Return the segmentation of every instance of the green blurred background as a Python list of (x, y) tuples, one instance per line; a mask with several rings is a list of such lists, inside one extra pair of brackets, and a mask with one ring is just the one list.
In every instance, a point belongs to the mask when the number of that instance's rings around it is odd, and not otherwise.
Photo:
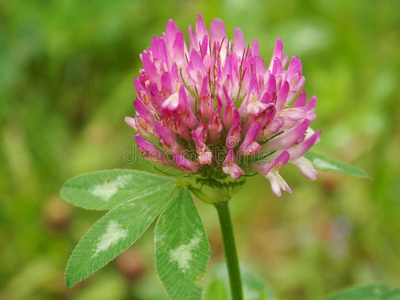
[[(262, 56), (270, 58), (276, 37), (282, 37), (287, 55), (298, 55), (303, 63), (307, 93), (318, 95), (317, 119), (312, 127), (323, 131), (321, 142), (313, 150), (363, 168), (375, 179), (371, 181), (320, 172), (317, 182), (310, 182), (289, 166), (282, 172), (294, 192), (277, 199), (271, 192), (267, 180), (261, 177), (252, 178), (231, 203), (241, 262), (255, 268), (271, 285), (281, 299), (316, 299), (346, 286), (380, 282), (400, 286), (400, 91), (400, 1), (302, 0), (259, 1), (255, 0), (195, 1), (133, 1), (10, 1), (2, 0), (0, 7), (0, 299), (166, 299), (154, 272), (152, 230), (148, 231), (140, 241), (109, 265), (69, 291), (64, 287), (63, 274), (68, 257), (80, 238), (103, 213), (76, 208), (60, 199), (59, 190), (65, 180), (80, 173), (107, 168), (145, 169), (156, 172), (150, 164), (131, 164), (123, 160), (135, 150), (132, 129), (125, 125), (123, 117), (134, 115), (132, 103), (135, 96), (133, 81), (140, 67), (139, 54), (150, 45), (151, 38), (162, 33), (168, 19), (174, 18), (182, 30), (195, 23), (197, 13), (201, 12), (207, 24), (215, 17), (223, 18), (231, 38), (233, 27), (241, 27), (248, 41), (258, 37)], [(212, 247), (210, 269), (224, 257), (216, 215), (212, 208), (197, 201)]]

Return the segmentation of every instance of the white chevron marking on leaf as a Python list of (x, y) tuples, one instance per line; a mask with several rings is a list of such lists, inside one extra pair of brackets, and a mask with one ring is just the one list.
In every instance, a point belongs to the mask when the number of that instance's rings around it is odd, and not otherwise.
[(104, 184), (97, 185), (91, 190), (91, 194), (98, 197), (102, 198), (104, 201), (108, 201), (111, 197), (117, 193), (120, 188), (123, 188), (132, 177), (131, 175), (123, 175), (119, 176), (113, 181), (102, 183)]
[(100, 240), (97, 244), (97, 248), (93, 256), (94, 258), (98, 253), (106, 250), (113, 245), (114, 245), (121, 239), (125, 239), (127, 236), (128, 231), (121, 228), (119, 224), (115, 221), (111, 220), (108, 225), (106, 232), (101, 236)]
[(199, 244), (201, 236), (201, 232), (197, 231), (193, 238), (192, 238), (188, 244), (184, 244), (179, 246), (179, 247), (174, 250), (171, 250), (170, 253), (171, 261), (176, 261), (178, 264), (179, 269), (183, 272), (187, 272), (185, 271), (190, 268), (189, 262), (193, 259), (192, 252), (195, 247)]

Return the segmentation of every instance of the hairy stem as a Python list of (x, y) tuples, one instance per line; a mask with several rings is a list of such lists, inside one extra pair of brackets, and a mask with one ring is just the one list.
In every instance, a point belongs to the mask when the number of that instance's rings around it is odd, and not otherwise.
[(242, 283), (237, 253), (232, 223), (228, 206), (228, 202), (222, 202), (215, 204), (218, 213), (222, 235), (225, 253), (227, 266), (229, 275), (231, 294), (233, 300), (243, 300), (243, 296)]

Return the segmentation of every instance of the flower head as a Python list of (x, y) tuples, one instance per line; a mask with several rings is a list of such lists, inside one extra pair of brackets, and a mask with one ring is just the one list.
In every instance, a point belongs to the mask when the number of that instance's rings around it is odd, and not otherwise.
[(278, 37), (268, 68), (259, 54), (258, 40), (253, 40), (251, 46), (246, 45), (242, 31), (236, 27), (234, 31), (234, 40), (227, 37), (223, 21), (217, 19), (213, 20), (208, 31), (199, 13), (195, 29), (189, 26), (189, 47), (184, 40), (183, 35), (173, 20), (169, 20), (164, 34), (153, 38), (151, 46), (140, 55), (143, 65), (134, 81), (137, 94), (134, 104), (136, 111), (136, 118), (126, 118), (126, 122), (136, 130), (136, 141), (143, 156), (152, 161), (177, 168), (186, 173), (208, 176), (214, 179), (231, 178), (235, 180), (249, 173), (260, 172), (270, 180), (272, 189), (277, 196), (281, 196), (281, 190), (292, 192), (278, 171), (288, 162), (292, 163), (305, 177), (314, 180), (317, 173), (310, 162), (303, 156), (314, 143), (318, 142), (321, 131), (314, 132), (309, 126), (316, 116), (314, 111), (317, 100), (314, 95), (307, 103), (306, 93), (301, 91), (305, 82), (301, 61), (296, 57), (291, 58), (287, 68), (288, 56), (284, 55), (282, 41)]

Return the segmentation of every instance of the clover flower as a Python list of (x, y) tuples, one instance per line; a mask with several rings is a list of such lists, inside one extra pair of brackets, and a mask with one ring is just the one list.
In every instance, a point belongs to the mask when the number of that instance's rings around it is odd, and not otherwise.
[(227, 37), (224, 24), (219, 18), (213, 20), (208, 31), (199, 13), (195, 30), (189, 25), (189, 48), (185, 42), (183, 31), (180, 31), (173, 20), (168, 21), (165, 33), (161, 36), (153, 38), (151, 45), (140, 56), (143, 66), (134, 82), (137, 98), (133, 101), (137, 116), (133, 118), (127, 117), (125, 122), (136, 130), (135, 140), (141, 153), (145, 158), (157, 163), (178, 168), (184, 172), (210, 178), (225, 180), (228, 176), (235, 180), (243, 176), (260, 172), (270, 181), (272, 190), (277, 196), (281, 196), (281, 190), (292, 192), (279, 172), (289, 161), (306, 177), (314, 181), (317, 173), (312, 164), (303, 156), (319, 139), (320, 131), (314, 132), (309, 125), (316, 118), (315, 107), (318, 99), (314, 96), (307, 101), (306, 93), (302, 91), (305, 82), (300, 59), (293, 56), (288, 65), (288, 56), (284, 55), (282, 41), (278, 37), (268, 68), (259, 54), (259, 45), (257, 40), (253, 40), (251, 46), (246, 45), (242, 31), (238, 28), (234, 29), (234, 41)]

